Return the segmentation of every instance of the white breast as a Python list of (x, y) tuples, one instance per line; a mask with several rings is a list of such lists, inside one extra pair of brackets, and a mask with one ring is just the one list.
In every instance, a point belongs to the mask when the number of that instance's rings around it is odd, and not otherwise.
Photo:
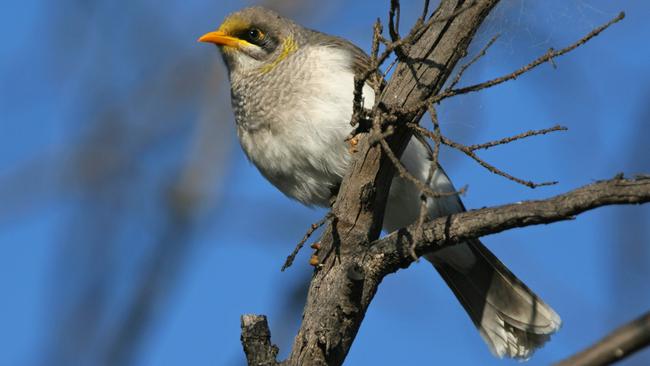
[[(248, 106), (257, 109), (269, 108), (267, 113), (246, 113), (246, 118), (264, 119), (252, 124), (262, 128), (247, 128), (251, 123), (238, 123), (239, 136), (245, 152), (266, 178), (285, 194), (308, 205), (327, 205), (333, 189), (338, 185), (347, 168), (350, 157), (344, 140), (352, 129), (351, 124), (354, 75), (350, 68), (352, 61), (349, 52), (330, 47), (321, 46), (302, 49), (279, 64), (265, 79), (257, 82), (273, 85), (274, 95), (270, 96), (263, 106)], [(374, 104), (374, 91), (366, 85), (363, 91), (366, 107)]]

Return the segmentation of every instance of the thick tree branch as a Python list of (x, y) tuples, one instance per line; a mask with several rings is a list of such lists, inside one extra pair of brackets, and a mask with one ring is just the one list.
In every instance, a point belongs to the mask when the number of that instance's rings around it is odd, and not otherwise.
[(650, 345), (650, 312), (648, 312), (631, 322), (615, 330), (597, 343), (585, 350), (571, 357), (556, 364), (555, 366), (593, 366), (608, 365), (621, 360), (633, 354), (639, 350)]

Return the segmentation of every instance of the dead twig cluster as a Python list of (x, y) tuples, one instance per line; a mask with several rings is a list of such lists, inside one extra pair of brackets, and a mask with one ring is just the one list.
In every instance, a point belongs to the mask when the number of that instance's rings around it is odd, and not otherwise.
[[(441, 93), (432, 95), (414, 106), (393, 111), (397, 116), (416, 113), (426, 108), (435, 127), (432, 131), (414, 123), (407, 124), (415, 133), (430, 138), (434, 143), (434, 148), (430, 150), (432, 154), (432, 166), (436, 167), (439, 160), (439, 145), (442, 144), (462, 152), (490, 172), (522, 185), (532, 188), (556, 184), (557, 181), (536, 182), (519, 178), (487, 162), (478, 156), (475, 151), (509, 143), (527, 137), (558, 131), (567, 131), (566, 127), (559, 126), (537, 131), (528, 131), (496, 141), (466, 146), (442, 135), (433, 106), (448, 98), (485, 89), (516, 78), (544, 63), (551, 62), (556, 58), (574, 50), (587, 42), (615, 23), (623, 19), (625, 15), (622, 11), (616, 17), (592, 31), (574, 43), (558, 51), (551, 49), (543, 55), (521, 68), (509, 74), (488, 81), (462, 88), (455, 88), (466, 71), (480, 59), (486, 55), (488, 50), (499, 37), (495, 35), (469, 62), (461, 66), (447, 88)], [(399, 26), (400, 8), (399, 1), (392, 0), (389, 15), (389, 41), (381, 35), (382, 26), (379, 20), (374, 24), (373, 53), (368, 71), (355, 84), (355, 95), (360, 95), (363, 84), (370, 75), (381, 75), (380, 68), (382, 64), (391, 54), (395, 54), (398, 61), (412, 61), (406, 54), (398, 50), (413, 39), (435, 21), (441, 21), (431, 18), (425, 22), (428, 5), (425, 1), (425, 9), (407, 36), (402, 39), (399, 35)], [(400, 162), (398, 157), (390, 151), (386, 138), (391, 135), (393, 130), (385, 126), (373, 126), (374, 131), (388, 131), (373, 135), (373, 142), (379, 143), (395, 166), (398, 176), (414, 183), (424, 195), (434, 198), (445, 194), (432, 190), (427, 182), (423, 182), (408, 171)], [(454, 17), (473, 5), (473, 1), (455, 11), (450, 17)], [(376, 103), (369, 115), (380, 113), (386, 108)], [(373, 119), (373, 121), (383, 121), (389, 125), (400, 119), (394, 118)], [(377, 57), (380, 43), (386, 48), (381, 55)], [(362, 105), (355, 103), (359, 111)], [(375, 87), (376, 94), (379, 89)]]

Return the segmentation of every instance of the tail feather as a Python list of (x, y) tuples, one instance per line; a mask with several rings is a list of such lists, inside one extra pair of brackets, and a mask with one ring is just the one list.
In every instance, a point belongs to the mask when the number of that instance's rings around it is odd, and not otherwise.
[(561, 320), (554, 310), (538, 297), (497, 259), (480, 241), (476, 240), (464, 244), (444, 249), (427, 256), (457, 297), (489, 346), (493, 354), (500, 357), (509, 357), (521, 359), (528, 359), (537, 348), (541, 347), (560, 326)]
[[(463, 244), (443, 249), (425, 257), (433, 264), (457, 297), (465, 309), (494, 354), (500, 357), (509, 357), (521, 359), (528, 359), (535, 350), (543, 345), (560, 326), (561, 322), (558, 315), (519, 280), (478, 240), (472, 240)], [(419, 216), (421, 207), (420, 190), (410, 182), (397, 176), (392, 183), (384, 219), (384, 229), (390, 232), (415, 222)], [(427, 144), (418, 138), (413, 138), (402, 155), (401, 160), (406, 168), (423, 182), (428, 180), (432, 153)], [(457, 195), (446, 195), (427, 201), (428, 216), (434, 218), (465, 211), (464, 206)], [(448, 177), (439, 165), (430, 180), (429, 186), (438, 193), (452, 193), (456, 191)]]

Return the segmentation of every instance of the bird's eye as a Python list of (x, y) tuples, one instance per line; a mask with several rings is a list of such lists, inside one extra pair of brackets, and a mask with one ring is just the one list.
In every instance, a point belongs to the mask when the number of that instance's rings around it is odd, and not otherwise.
[(248, 32), (248, 38), (253, 42), (262, 40), (264, 37), (264, 33), (260, 30), (256, 28), (251, 28)]

